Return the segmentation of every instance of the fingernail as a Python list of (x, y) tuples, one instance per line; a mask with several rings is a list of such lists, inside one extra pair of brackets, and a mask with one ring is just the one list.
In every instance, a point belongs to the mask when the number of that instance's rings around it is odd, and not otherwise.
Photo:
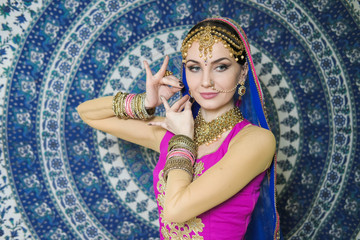
[(190, 97), (190, 102), (193, 103), (195, 102), (193, 101), (195, 101), (193, 97)]
[(146, 123), (151, 126), (153, 124), (151, 123)]
[(184, 84), (180, 82), (179, 85), (181, 87), (185, 86), (184, 85)]

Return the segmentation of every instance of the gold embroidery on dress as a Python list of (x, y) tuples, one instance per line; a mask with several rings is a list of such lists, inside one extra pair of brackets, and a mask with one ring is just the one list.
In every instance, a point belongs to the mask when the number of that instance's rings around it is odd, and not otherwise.
[[(201, 236), (199, 236), (199, 232), (202, 232), (205, 225), (201, 222), (203, 221), (199, 218), (195, 217), (183, 223), (176, 223), (165, 221), (163, 217), (164, 197), (165, 197), (166, 183), (163, 177), (163, 169), (159, 173), (159, 180), (157, 184), (157, 188), (159, 192), (157, 199), (158, 203), (161, 208), (160, 214), (161, 220), (164, 225), (161, 230), (161, 232), (165, 240), (166, 239), (178, 240), (187, 239), (202, 240), (205, 239)], [(199, 177), (202, 173), (204, 169), (204, 165), (203, 162), (197, 162), (194, 166), (194, 172), (193, 181)], [(191, 232), (195, 235), (190, 236)]]
[(197, 179), (202, 173), (204, 169), (204, 163), (202, 162), (196, 162), (194, 166), (194, 170), (193, 181)]

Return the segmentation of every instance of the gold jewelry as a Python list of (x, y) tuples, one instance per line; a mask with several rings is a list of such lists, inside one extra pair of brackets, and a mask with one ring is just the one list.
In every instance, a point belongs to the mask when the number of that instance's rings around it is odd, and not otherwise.
[(128, 118), (124, 115), (125, 111), (124, 105), (125, 105), (124, 101), (128, 94), (129, 93), (118, 92), (113, 98), (112, 108), (114, 112), (114, 114), (120, 118), (125, 119), (127, 119)]
[(217, 91), (221, 93), (229, 93), (235, 91), (235, 90), (237, 87), (239, 83), (237, 83), (232, 89), (228, 90), (221, 90), (216, 88), (214, 84), (212, 87), (212, 89)]
[(178, 148), (183, 147), (192, 152), (196, 159), (197, 153), (197, 147), (194, 141), (190, 138), (184, 135), (176, 134), (178, 135), (174, 135), (170, 140), (168, 146), (168, 151), (170, 151), (174, 148)]
[(180, 169), (186, 171), (191, 177), (192, 179), (193, 175), (193, 167), (191, 161), (185, 158), (179, 157), (174, 157), (168, 160), (167, 160), (163, 170), (164, 174), (164, 180), (167, 181), (167, 177), (169, 172), (172, 170), (176, 169)]
[(164, 178), (166, 182), (167, 176), (170, 171), (176, 169), (180, 169), (185, 171), (189, 173), (192, 179), (193, 175), (193, 164), (197, 157), (197, 147), (194, 141), (190, 138), (184, 135), (174, 135), (169, 141), (168, 146), (168, 153), (166, 163), (164, 169)]
[(114, 114), (118, 117), (122, 119), (127, 119), (131, 118), (136, 119), (147, 120), (152, 118), (154, 114), (156, 109), (155, 108), (147, 109), (145, 107), (145, 103), (146, 93), (138, 94), (131, 94), (122, 92), (118, 92), (113, 98), (112, 107)]
[(147, 120), (153, 118), (156, 110), (155, 106), (154, 108), (146, 109), (145, 104), (146, 93), (141, 93), (143, 94), (138, 94), (139, 98), (140, 98), (139, 100), (141, 103), (141, 108), (139, 109), (137, 109), (137, 111), (142, 113), (143, 114), (143, 118), (140, 119), (145, 120)]
[(173, 75), (173, 72), (168, 70), (166, 70), (164, 76), (164, 77), (168, 76)]
[(203, 144), (208, 145), (220, 139), (222, 134), (227, 131), (231, 130), (236, 124), (240, 122), (244, 119), (240, 111), (236, 106), (234, 108), (213, 120), (207, 123), (203, 118), (201, 112), (201, 108), (195, 120), (195, 122), (194, 129), (195, 127), (194, 140), (198, 147)]
[(242, 97), (246, 92), (246, 86), (245, 88), (244, 83), (241, 83), (239, 88), (238, 91), (239, 96)]
[(239, 60), (237, 56), (240, 56), (241, 59), (244, 59), (243, 53), (245, 49), (245, 47), (241, 40), (236, 36), (228, 31), (220, 27), (214, 26), (204, 26), (206, 27), (201, 26), (201, 27), (194, 30), (187, 35), (182, 44), (181, 50), (183, 59), (185, 59), (187, 55), (188, 49), (191, 47), (193, 42), (199, 42), (200, 58), (204, 58), (205, 61), (207, 61), (207, 57), (212, 58), (212, 47), (215, 43), (219, 42), (223, 43), (224, 47), (230, 51), (230, 56), (235, 58), (236, 62)]

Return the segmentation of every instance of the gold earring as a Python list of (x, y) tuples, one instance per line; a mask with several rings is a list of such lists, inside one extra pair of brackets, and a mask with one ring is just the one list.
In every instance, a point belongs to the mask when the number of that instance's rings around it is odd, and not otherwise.
[(241, 98), (246, 92), (246, 86), (245, 88), (244, 83), (241, 83), (239, 88), (238, 89), (238, 93)]

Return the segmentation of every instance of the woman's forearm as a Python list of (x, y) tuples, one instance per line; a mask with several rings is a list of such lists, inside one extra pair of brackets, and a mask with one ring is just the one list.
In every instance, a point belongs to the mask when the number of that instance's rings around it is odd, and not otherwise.
[(80, 116), (83, 120), (83, 121), (87, 123), (89, 121), (93, 120), (97, 120), (109, 118), (115, 116), (112, 107), (112, 101), (113, 97), (111, 96), (106, 96), (108, 97), (103, 97), (87, 101), (80, 104), (77, 108), (77, 110)]
[[(77, 107), (77, 111), (84, 122), (93, 128), (106, 132), (117, 137), (148, 148), (158, 151), (161, 140), (167, 130), (161, 129), (163, 128), (149, 126), (147, 121), (132, 119), (121, 119), (116, 116), (112, 108), (113, 96), (108, 96), (87, 101), (81, 104)], [(155, 117), (154, 121), (162, 121), (162, 117)]]

